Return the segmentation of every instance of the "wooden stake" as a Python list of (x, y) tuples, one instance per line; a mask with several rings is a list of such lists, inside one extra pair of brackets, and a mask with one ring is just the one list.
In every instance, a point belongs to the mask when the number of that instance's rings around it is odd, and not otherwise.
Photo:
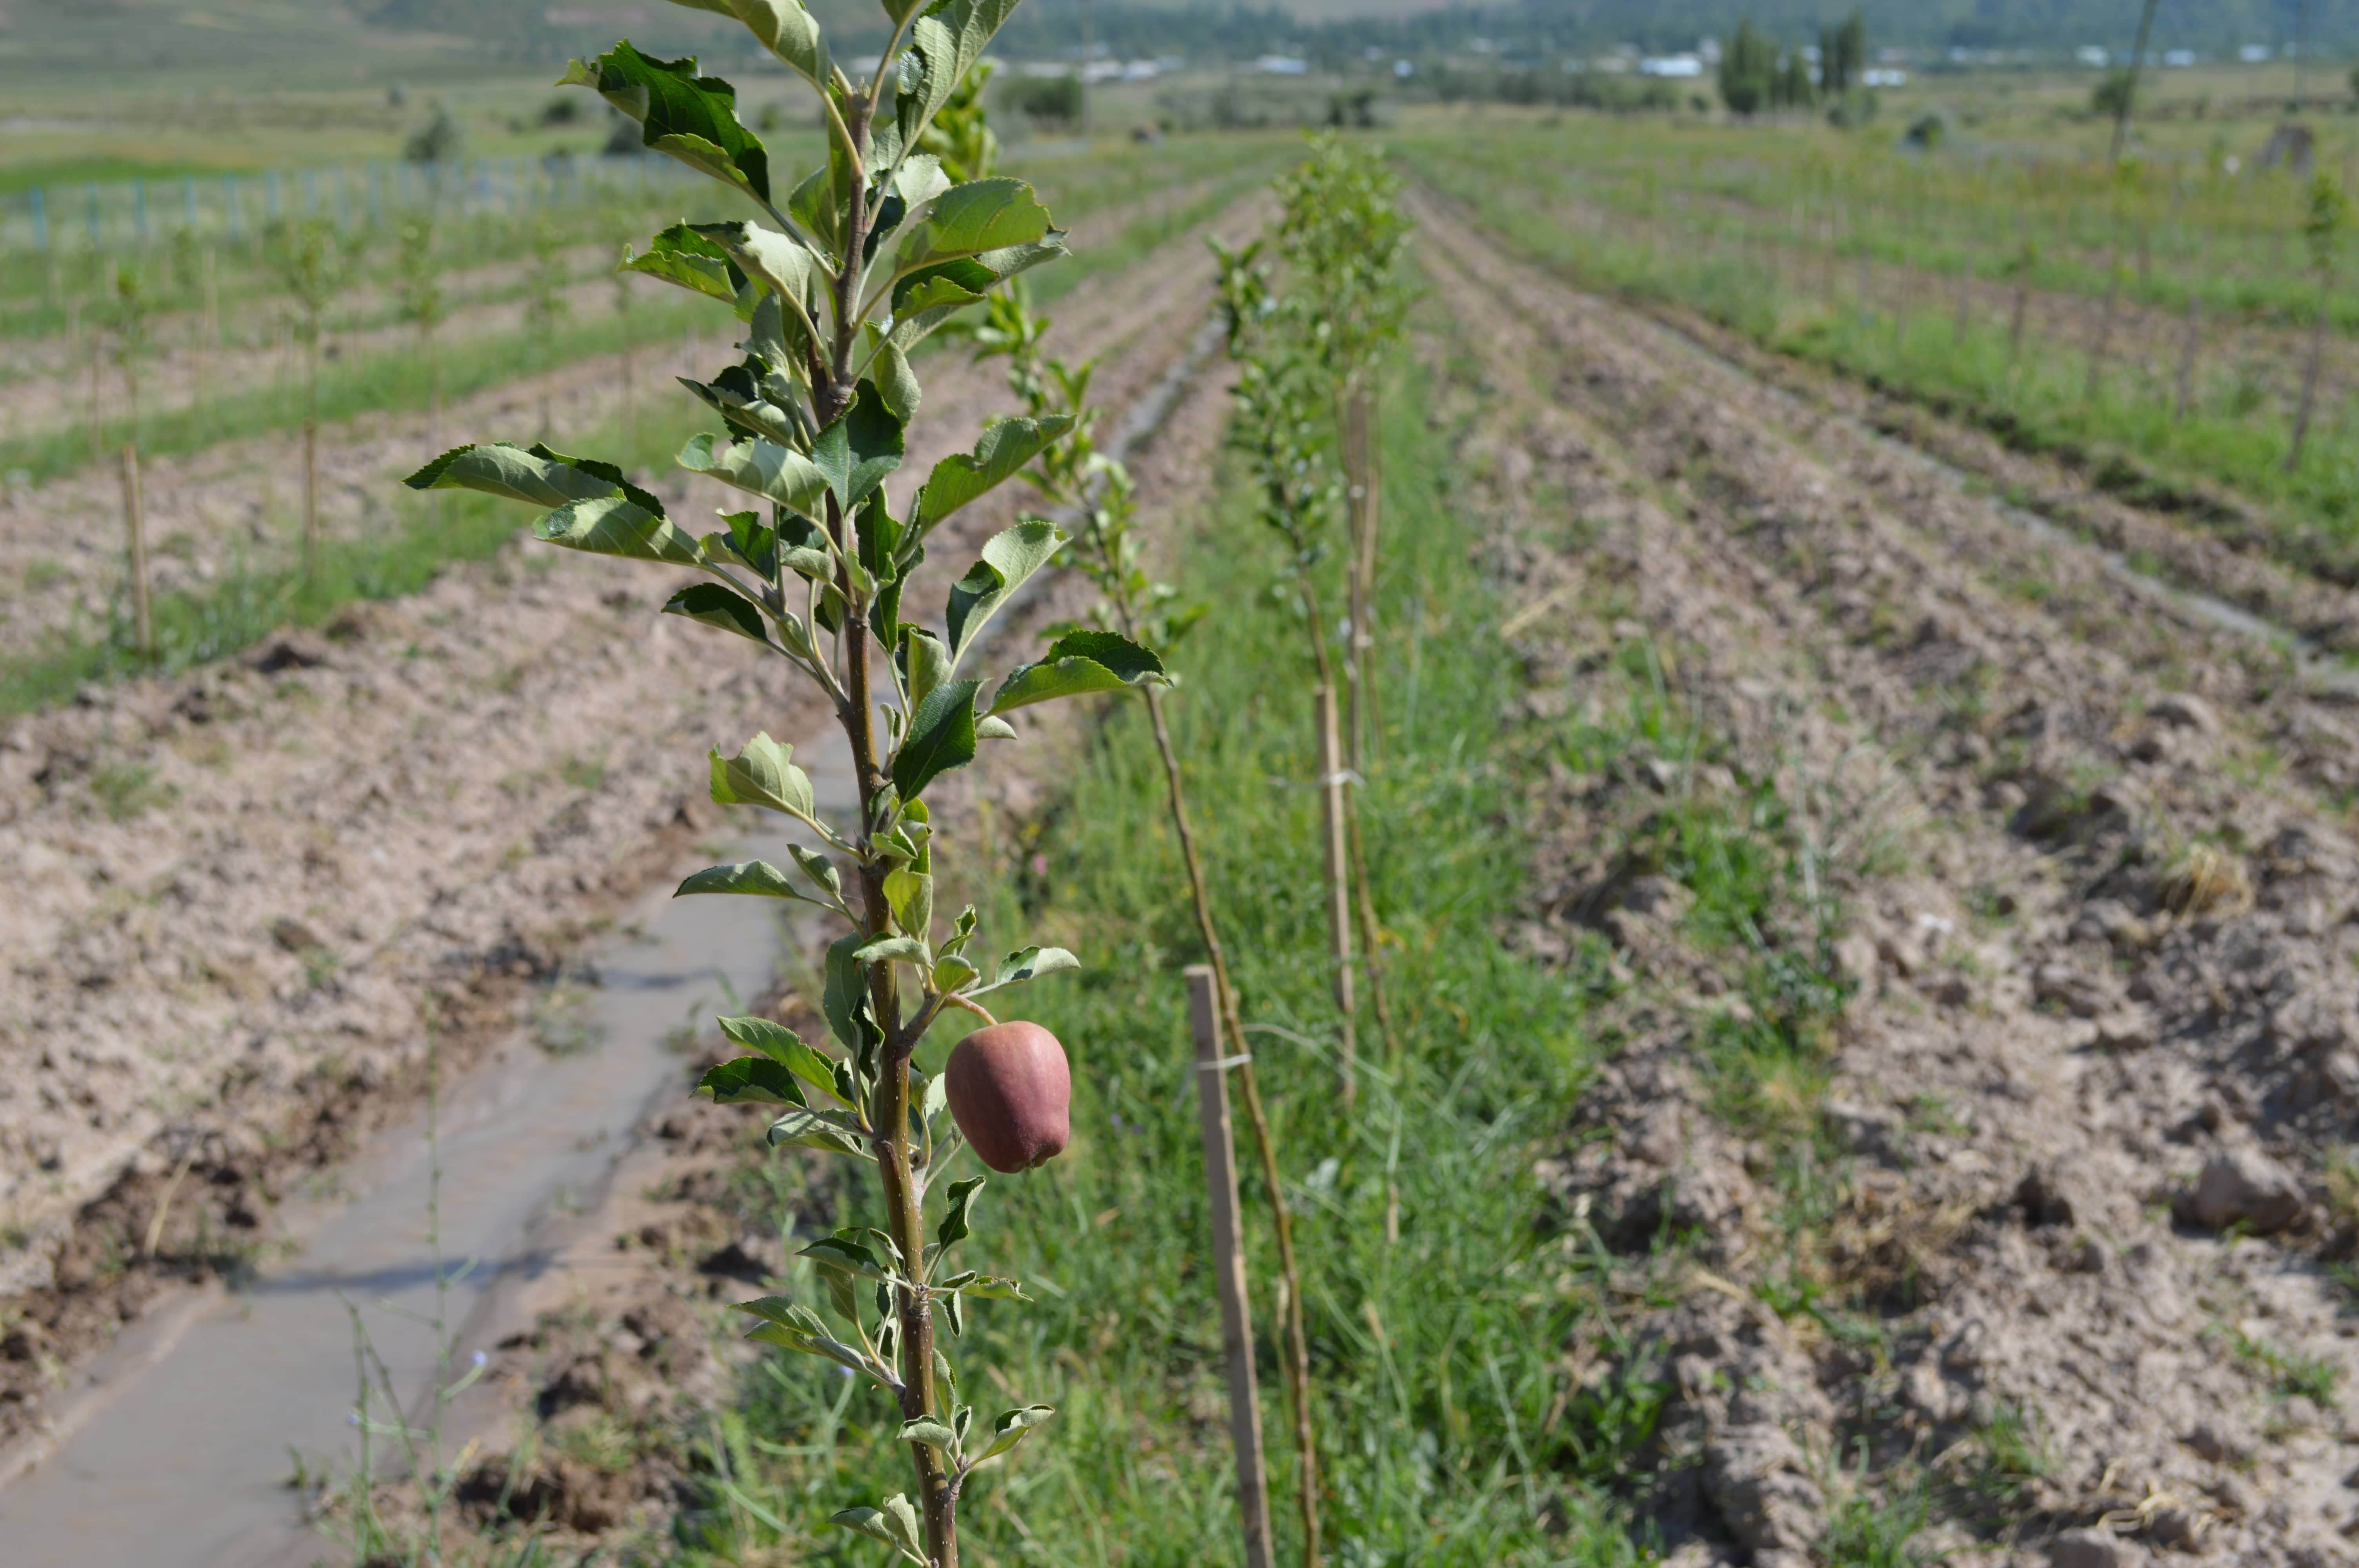
[(308, 416), (303, 425), (304, 457), (303, 494), (305, 565), (307, 576), (316, 576), (318, 567), (319, 535), (317, 444), (317, 421)]
[(2190, 292), (2186, 312), (2184, 334), (2177, 373), (2173, 416), (2174, 423), (2183, 422), (2190, 409), (2195, 368), (2200, 344), (2199, 298)]
[(1346, 836), (1346, 781), (1339, 740), (1336, 707), (1332, 687), (1321, 684), (1315, 692), (1325, 867), (1329, 884), (1327, 904), (1331, 955), (1333, 964), (1332, 989), (1342, 1024), (1341, 1087), (1347, 1105), (1356, 1097), (1355, 1001), (1352, 947), (1353, 909), (1348, 873), (1349, 862)]
[(1270, 1527), (1266, 1480), (1240, 1217), (1240, 1204), (1222, 1041), (1220, 1005), (1212, 968), (1207, 964), (1186, 968), (1202, 1147), (1212, 1222), (1212, 1260), (1220, 1310), (1229, 1390), (1231, 1426), (1246, 1568), (1269, 1568)]
[(136, 443), (125, 442), (121, 453), (121, 475), (128, 547), (136, 645), (143, 659), (152, 660), (155, 654), (146, 545), (144, 535), (144, 511), (139, 464)]
[(2312, 415), (2322, 361), (2323, 346), (2328, 319), (2328, 301), (2323, 290), (2313, 323), (2306, 365), (2288, 455), (2283, 465), (2284, 471), (2289, 474), (2297, 470), (2300, 463)]

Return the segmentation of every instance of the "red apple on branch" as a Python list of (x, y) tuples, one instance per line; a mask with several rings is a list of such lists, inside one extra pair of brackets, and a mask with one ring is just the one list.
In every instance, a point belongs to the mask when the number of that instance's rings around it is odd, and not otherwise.
[(1012, 1021), (986, 1026), (964, 1037), (953, 1047), (945, 1068), (947, 1098), (957, 1125), (986, 1166), (1004, 1174), (1034, 1168), (1064, 1151), (1070, 1140), (1071, 1075), (1065, 1052), (1053, 1034), (1035, 1022)]

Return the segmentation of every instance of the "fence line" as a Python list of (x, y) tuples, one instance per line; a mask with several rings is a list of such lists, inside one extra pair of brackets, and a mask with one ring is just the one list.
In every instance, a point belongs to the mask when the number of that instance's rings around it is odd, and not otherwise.
[[(584, 157), (565, 152), (546, 157), (475, 157), (430, 163), (389, 160), (160, 178), (83, 183), (79, 190), (82, 238), (89, 250), (147, 248), (167, 235), (157, 209), (178, 210), (168, 228), (235, 242), (280, 217), (326, 216), (343, 228), (383, 225), (388, 212), (441, 206), (462, 217), (586, 203), (622, 190), (640, 191), (691, 178), (673, 159), (651, 154)], [(0, 252), (27, 250), (47, 255), (66, 243), (68, 188), (35, 186), (0, 209)], [(172, 202), (168, 191), (177, 182), (179, 200)]]

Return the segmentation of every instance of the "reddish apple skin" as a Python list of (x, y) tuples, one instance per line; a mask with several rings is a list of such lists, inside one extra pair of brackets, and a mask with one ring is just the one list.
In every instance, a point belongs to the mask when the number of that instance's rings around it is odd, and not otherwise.
[(1032, 1169), (1061, 1152), (1070, 1141), (1071, 1075), (1066, 1054), (1053, 1034), (1034, 1022), (1012, 1021), (984, 1027), (962, 1038), (952, 1049), (945, 1068), (947, 1100), (959, 1128), (986, 1166), (1003, 1174)]

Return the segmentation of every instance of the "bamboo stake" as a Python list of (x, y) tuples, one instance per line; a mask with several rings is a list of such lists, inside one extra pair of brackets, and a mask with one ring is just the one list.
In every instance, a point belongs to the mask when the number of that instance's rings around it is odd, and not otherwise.
[(1344, 749), (1351, 792), (1345, 797), (1351, 879), (1356, 891), (1355, 910), (1360, 945), (1384, 1054), (1388, 1061), (1397, 1049), (1381, 970), (1377, 923), (1357, 806), (1367, 761), (1380, 734), (1375, 706), (1373, 610), (1381, 516), (1381, 474), (1373, 393), (1364, 384), (1354, 386), (1345, 398), (1343, 424), (1352, 550), (1349, 664), (1350, 704)]
[(144, 512), (140, 470), (136, 443), (126, 442), (121, 451), (121, 477), (127, 536), (136, 645), (142, 658), (152, 661), (155, 655), (146, 543), (144, 535)]
[(1266, 1478), (1240, 1217), (1240, 1203), (1225, 1074), (1230, 1064), (1223, 1060), (1218, 989), (1209, 964), (1186, 968), (1202, 1147), (1212, 1224), (1212, 1259), (1221, 1315), (1230, 1403), (1230, 1421), (1246, 1568), (1269, 1568), (1270, 1526)]
[(1327, 904), (1331, 956), (1333, 964), (1332, 990), (1341, 1019), (1340, 1087), (1346, 1105), (1356, 1096), (1355, 1000), (1352, 951), (1353, 915), (1348, 872), (1346, 779), (1341, 753), (1333, 687), (1321, 683), (1315, 693), (1325, 867), (1329, 884)]

